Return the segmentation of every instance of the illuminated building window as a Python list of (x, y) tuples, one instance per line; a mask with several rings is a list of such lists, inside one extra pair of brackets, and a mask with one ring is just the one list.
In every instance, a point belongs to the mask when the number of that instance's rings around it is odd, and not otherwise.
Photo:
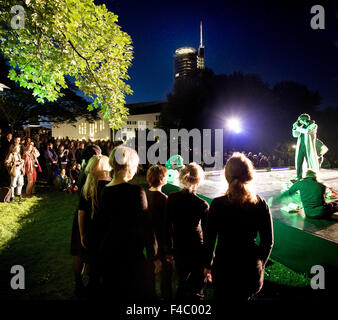
[(104, 130), (104, 120), (100, 120), (99, 123), (99, 130), (102, 131)]
[(86, 135), (86, 123), (81, 123), (79, 126), (79, 134), (82, 135)]
[(94, 135), (95, 127), (94, 123), (90, 123), (89, 126), (89, 133), (90, 137), (93, 137)]

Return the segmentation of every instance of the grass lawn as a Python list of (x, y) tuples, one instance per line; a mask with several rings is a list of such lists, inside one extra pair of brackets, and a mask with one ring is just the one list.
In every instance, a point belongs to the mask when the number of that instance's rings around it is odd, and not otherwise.
[[(16, 201), (10, 204), (0, 203), (0, 300), (6, 299), (41, 300), (67, 300), (74, 299), (73, 292), (72, 258), (69, 253), (70, 240), (73, 217), (78, 201), (78, 195), (70, 195), (66, 193), (49, 191), (33, 197), (24, 199), (20, 202)], [(277, 262), (271, 260), (267, 270), (265, 285), (261, 293), (257, 296), (257, 300), (300, 298), (313, 292), (309, 287), (310, 279), (304, 275), (296, 273)], [(11, 290), (10, 283), (11, 276), (10, 271), (13, 265), (21, 265), (25, 268), (26, 278), (26, 290)], [(136, 177), (135, 182), (144, 184), (144, 178)], [(211, 294), (209, 289), (207, 296)]]

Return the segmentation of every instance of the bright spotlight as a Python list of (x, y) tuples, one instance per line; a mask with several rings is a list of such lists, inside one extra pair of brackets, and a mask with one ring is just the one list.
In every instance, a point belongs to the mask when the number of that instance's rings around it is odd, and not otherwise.
[(239, 120), (240, 119), (234, 118), (232, 118), (227, 121), (227, 126), (229, 130), (234, 132), (237, 133), (241, 133), (242, 131), (241, 124)]

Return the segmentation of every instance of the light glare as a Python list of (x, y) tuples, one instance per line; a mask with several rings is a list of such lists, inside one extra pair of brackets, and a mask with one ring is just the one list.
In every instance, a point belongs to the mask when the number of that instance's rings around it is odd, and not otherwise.
[(232, 118), (227, 121), (227, 126), (229, 130), (234, 132), (237, 133), (241, 133), (242, 131), (241, 124), (239, 120), (240, 119), (234, 118)]

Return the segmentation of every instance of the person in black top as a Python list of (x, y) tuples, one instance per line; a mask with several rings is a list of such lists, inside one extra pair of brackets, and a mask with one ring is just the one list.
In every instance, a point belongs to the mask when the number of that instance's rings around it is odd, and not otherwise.
[[(78, 210), (75, 211), (72, 228), (72, 233), (71, 248), (70, 252), (73, 257), (73, 270), (75, 278), (75, 293), (80, 296), (83, 294), (84, 288), (82, 280), (83, 273), (85, 266), (86, 254), (86, 250), (83, 250), (81, 244), (79, 240), (79, 223)], [(92, 156), (97, 155), (101, 155), (101, 150), (97, 145), (93, 145), (86, 148), (83, 155), (84, 165), (80, 173), (78, 181), (78, 187), (82, 192), (82, 189), (85, 184), (87, 176), (86, 167), (88, 163)]]
[(154, 237), (151, 226), (146, 195), (142, 187), (128, 183), (134, 176), (138, 168), (139, 158), (135, 150), (127, 147), (118, 147), (112, 151), (109, 158), (113, 173), (113, 180), (103, 189), (99, 205), (103, 220), (101, 233), (102, 237), (100, 249), (101, 272), (103, 288), (103, 299), (108, 299), (110, 303), (132, 301), (132, 302), (149, 301), (155, 299), (151, 284), (151, 275), (149, 267), (149, 261), (153, 261), (155, 256)]
[[(265, 265), (270, 255), (273, 245), (273, 226), (271, 213), (264, 199), (257, 195), (252, 191), (250, 183), (253, 179), (253, 166), (251, 161), (242, 154), (236, 152), (228, 161), (225, 168), (225, 175), (229, 185), (228, 189), (225, 195), (214, 199), (211, 203), (208, 220), (206, 238), (205, 275), (215, 286), (214, 294), (217, 302), (224, 303), (233, 300), (247, 300), (252, 296), (260, 291), (263, 285)], [(218, 240), (214, 260), (213, 256), (217, 236)], [(260, 245), (256, 243), (257, 233), (260, 237)]]
[(178, 276), (179, 284), (176, 295), (176, 298), (180, 300), (199, 300), (203, 299), (204, 278), (203, 269), (203, 234), (205, 227), (209, 206), (206, 201), (203, 200), (196, 195), (196, 191), (198, 186), (204, 178), (204, 171), (197, 163), (191, 163), (180, 170), (179, 178), (184, 187), (180, 192), (171, 193), (168, 197), (167, 208), (168, 230), (173, 241), (173, 249), (176, 271)]
[[(152, 165), (147, 172), (147, 180), (150, 187), (146, 192), (152, 225), (156, 237), (158, 248), (158, 257), (161, 263), (160, 281), (161, 297), (165, 300), (171, 300), (172, 296), (172, 260), (171, 256), (167, 256), (168, 250), (167, 245), (168, 241), (165, 237), (165, 215), (167, 200), (168, 197), (161, 191), (162, 187), (167, 183), (167, 174), (168, 170), (163, 166), (159, 165)], [(153, 269), (153, 279), (152, 277), (154, 291), (155, 289), (155, 275)]]

